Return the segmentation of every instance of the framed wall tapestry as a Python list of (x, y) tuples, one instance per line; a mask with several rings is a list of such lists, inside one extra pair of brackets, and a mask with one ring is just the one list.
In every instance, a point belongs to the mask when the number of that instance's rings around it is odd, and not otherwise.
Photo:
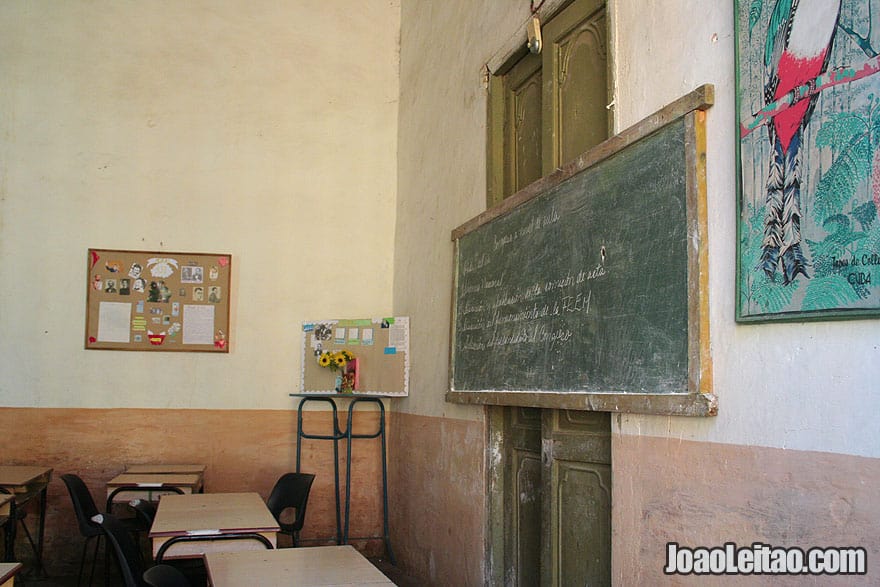
[(880, 315), (880, 79), (880, 26), (880, 0), (735, 0), (738, 160), (737, 321), (840, 319)]

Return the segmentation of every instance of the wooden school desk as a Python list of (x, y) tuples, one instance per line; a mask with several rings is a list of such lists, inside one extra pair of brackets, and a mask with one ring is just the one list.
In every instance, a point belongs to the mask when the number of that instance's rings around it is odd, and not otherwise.
[(139, 474), (143, 473), (166, 474), (198, 474), (203, 481), (206, 465), (200, 464), (139, 464), (137, 465), (127, 465), (124, 472), (128, 473)]
[[(8, 493), (14, 495), (16, 508), (22, 507), (32, 499), (39, 496), (40, 502), (40, 512), (37, 541), (36, 564), (38, 570), (42, 571), (42, 560), (47, 494), (47, 488), (54, 469), (40, 466), (14, 465), (0, 465), (0, 487), (3, 493)], [(16, 528), (15, 520), (11, 520), (8, 529), (5, 561), (10, 561), (13, 557)]]
[(15, 583), (15, 575), (22, 569), (22, 564), (17, 562), (7, 562), (5, 563), (0, 563), (0, 587), (13, 587)]
[(208, 465), (184, 464), (148, 463), (140, 465), (127, 465), (124, 472), (137, 474), (146, 473), (153, 473), (157, 475), (174, 475), (179, 474), (199, 476), (199, 488), (198, 493), (205, 493), (205, 470)]
[(200, 480), (200, 486), (198, 492), (202, 494), (205, 490), (204, 478), (207, 466), (203, 464), (168, 464), (146, 463), (148, 464), (127, 465), (124, 473), (141, 474), (195, 474), (199, 476)]
[(109, 511), (113, 503), (125, 503), (133, 499), (142, 499), (147, 501), (156, 502), (163, 495), (185, 493), (200, 493), (202, 486), (202, 477), (196, 473), (178, 474), (133, 473), (128, 472), (118, 475), (107, 482), (107, 511)]
[[(252, 539), (228, 539), (244, 533), (259, 534), (275, 548), (279, 525), (258, 493), (223, 493), (172, 495), (163, 496), (159, 503), (154, 521), (149, 534), (152, 544), (153, 557), (157, 558), (161, 551), (164, 559), (201, 557), (205, 552), (256, 549), (265, 549), (264, 544)], [(178, 542), (164, 549), (162, 545), (177, 537), (185, 537), (194, 541)]]
[(2, 559), (8, 562), (13, 558), (13, 553), (10, 552), (8, 546), (14, 542), (14, 527), (15, 521), (13, 518), (14, 497), (10, 494), (6, 494), (0, 493), (0, 528), (4, 528), (5, 540), (7, 548)]
[(312, 587), (334, 585), (354, 585), (391, 586), (396, 585), (350, 545), (255, 551), (229, 552), (211, 552), (206, 555), (205, 562), (211, 585), (215, 587), (227, 587), (244, 585), (267, 586), (285, 585), (292, 587)]

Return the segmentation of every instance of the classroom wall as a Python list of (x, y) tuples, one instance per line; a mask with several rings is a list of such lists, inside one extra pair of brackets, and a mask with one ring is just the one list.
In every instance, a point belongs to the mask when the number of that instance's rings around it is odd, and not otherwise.
[[(299, 321), (345, 313), (353, 317), (383, 312), (412, 317), (412, 397), (391, 401), (391, 536), (400, 565), (433, 585), (480, 585), (484, 578), (486, 432), (481, 408), (446, 404), (453, 228), (485, 209), (485, 64), (514, 37), (524, 37), (530, 4), (483, 0), (282, 3), (238, 0), (145, 3), (15, 1), (0, 3), (0, 279), (0, 424), (17, 439), (3, 462), (51, 462), (57, 473), (83, 470), (94, 493), (126, 461), (205, 456), (211, 488), (267, 490), (273, 477), (291, 462), (295, 416), (289, 394), (299, 377)], [(711, 343), (719, 416), (705, 419), (614, 415), (614, 575), (617, 584), (663, 583), (660, 570), (665, 541), (712, 545), (731, 539), (785, 545), (863, 544), (874, 561), (878, 554), (876, 490), (880, 458), (876, 321), (738, 326), (733, 321), (735, 245), (733, 3), (610, 1), (617, 129), (623, 129), (702, 83), (715, 83), (717, 103), (708, 114), (708, 164)], [(231, 349), (229, 355), (83, 351), (86, 248), (93, 247), (232, 253), (234, 262)], [(72, 532), (58, 479), (51, 485), (50, 544)], [(144, 424), (167, 442), (127, 441)], [(364, 454), (365, 479), (375, 479), (376, 461)], [(308, 422), (326, 425), (326, 413), (315, 412)], [(326, 497), (315, 502), (315, 512), (329, 512)], [(321, 453), (310, 453), (316, 467), (326, 467)], [(67, 544), (74, 561), (80, 544)], [(314, 518), (324, 529), (329, 513)]]
[[(708, 111), (708, 181), (710, 340), (719, 413), (713, 418), (613, 415), (613, 574), (616, 585), (668, 584), (662, 572), (666, 541), (714, 547), (730, 540), (786, 546), (863, 545), (873, 561), (880, 553), (880, 539), (869, 529), (880, 524), (875, 482), (880, 472), (880, 408), (876, 396), (880, 374), (876, 320), (738, 326), (733, 319), (736, 251), (733, 2), (612, 0), (608, 2), (611, 28), (616, 131), (626, 128), (704, 83), (715, 84), (716, 104)], [(437, 584), (478, 584), (488, 571), (463, 564), (440, 568), (440, 559), (466, 561), (483, 546), (483, 530), (469, 523), (435, 546), (426, 538), (446, 526), (444, 515), (459, 503), (471, 503), (471, 517), (485, 519), (485, 434), (482, 409), (444, 403), (448, 381), (448, 333), (452, 272), (450, 230), (484, 209), (486, 109), (485, 64), (517, 34), (524, 44), (530, 3), (448, 1), (443, 3), (403, 2), (401, 19), (400, 144), (394, 296), (395, 312), (410, 315), (417, 330), (413, 338), (413, 397), (397, 402), (395, 431), (401, 443), (417, 436), (433, 446), (439, 463), (428, 470), (418, 464), (421, 453), (399, 455), (395, 503), (404, 508), (427, 505), (426, 498), (407, 489), (428, 486), (443, 505), (427, 509), (420, 527), (396, 528), (402, 542), (414, 545), (403, 561)], [(450, 433), (466, 430), (453, 454)]]
[[(309, 319), (370, 316), (390, 312), (396, 184), (399, 2), (245, 2), (238, 0), (151, 3), (15, 1), (0, 4), (0, 77), (5, 80), (0, 100), (2, 183), (0, 250), (0, 331), (0, 403), (16, 407), (267, 409), (288, 409), (300, 375), (300, 324)], [(230, 354), (84, 352), (86, 252), (89, 247), (168, 251), (221, 252), (233, 255)]]
[(401, 36), (398, 197), (396, 212), (394, 301), (396, 313), (411, 316), (411, 395), (395, 401), (390, 488), (392, 495), (392, 538), (399, 565), (431, 585), (481, 585), (486, 574), (484, 554), (486, 504), (485, 431), (482, 408), (447, 403), (450, 303), (453, 264), (451, 230), (485, 208), (485, 159), (484, 155), (486, 91), (482, 75), (483, 65), (498, 43), (522, 22), (529, 3), (513, 8), (510, 2), (403, 2), (401, 8)]
[[(0, 417), (6, 437), (28, 439), (4, 446), (1, 462), (53, 465), (56, 477), (50, 488), (49, 569), (77, 560), (80, 544), (70, 520), (69, 500), (58, 476), (71, 471), (83, 474), (96, 497), (126, 462), (189, 459), (208, 464), (209, 488), (220, 492), (251, 488), (265, 493), (280, 473), (293, 468), (296, 414), (290, 393), (298, 389), (301, 367), (300, 324), (307, 319), (383, 315), (391, 312), (396, 197), (399, 1), (353, 2), (238, 0), (155, 1), (151, 2), (12, 0), (0, 3), (0, 339)], [(222, 252), (232, 254), (231, 332), (229, 354), (84, 351), (86, 252), (89, 247), (158, 251)], [(332, 468), (317, 456), (333, 454), (330, 445), (308, 445), (321, 469), (307, 523), (316, 531), (331, 528)], [(381, 533), (381, 509), (367, 499), (358, 535)], [(381, 478), (378, 457), (371, 447), (358, 447), (365, 480)], [(320, 410), (306, 415), (306, 427), (326, 425)]]
[[(880, 520), (875, 488), (880, 471), (880, 408), (876, 395), (880, 385), (880, 362), (876, 320), (738, 326), (734, 321), (736, 238), (734, 44), (732, 3), (677, 2), (680, 8), (648, 6), (637, 0), (616, 2), (618, 125), (626, 127), (702, 81), (716, 85), (716, 103), (708, 115), (709, 282), (711, 340), (715, 387), (719, 400), (719, 416), (708, 419), (624, 415), (616, 421), (614, 494), (615, 506), (615, 579), (625, 584), (636, 561), (644, 570), (638, 580), (651, 582), (663, 577), (657, 570), (664, 558), (658, 547), (670, 539), (693, 545), (720, 545), (727, 541), (792, 546), (860, 545), (867, 548), (869, 561), (880, 556), (880, 539), (874, 531)], [(869, 577), (854, 580), (866, 584), (877, 581), (876, 568)], [(699, 19), (680, 18), (689, 12), (701, 14)], [(640, 539), (630, 539), (635, 528)]]

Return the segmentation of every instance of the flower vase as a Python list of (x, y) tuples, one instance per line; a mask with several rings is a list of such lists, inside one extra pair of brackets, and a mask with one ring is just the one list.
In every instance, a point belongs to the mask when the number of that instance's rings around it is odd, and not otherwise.
[(335, 379), (335, 391), (338, 393), (344, 393), (343, 384), (344, 378), (342, 372), (337, 372)]

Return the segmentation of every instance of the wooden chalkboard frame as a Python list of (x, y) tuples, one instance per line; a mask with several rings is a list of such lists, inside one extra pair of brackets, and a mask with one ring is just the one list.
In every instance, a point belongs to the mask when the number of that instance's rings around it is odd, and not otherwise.
[[(713, 393), (711, 356), (709, 347), (708, 254), (706, 198), (706, 111), (714, 102), (714, 87), (708, 84), (700, 87), (578, 157), (555, 172), (531, 184), (494, 207), (456, 228), (452, 233), (455, 250), (455, 271), (451, 319), (450, 386), (445, 398), (452, 403), (517, 406), (579, 410), (696, 416), (714, 416), (717, 412), (717, 400)], [(461, 266), (461, 238), (527, 204), (572, 177), (607, 159), (671, 123), (683, 120), (685, 132), (685, 187), (687, 246), (687, 389), (679, 393), (624, 392), (618, 391), (600, 392), (491, 389), (457, 389), (455, 380), (457, 295)]]
[(228, 353), (230, 348), (230, 309), (232, 258), (230, 254), (126, 250), (90, 248), (87, 253), (87, 277), (85, 350), (109, 350)]

